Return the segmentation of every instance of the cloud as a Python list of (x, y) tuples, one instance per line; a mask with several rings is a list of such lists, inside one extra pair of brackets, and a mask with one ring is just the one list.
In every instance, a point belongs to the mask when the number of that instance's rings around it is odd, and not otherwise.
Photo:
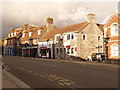
[(2, 12), (2, 21), (3, 33), (3, 37), (9, 33), (10, 28), (16, 28), (20, 27), (24, 24), (26, 23), (30, 24), (34, 24), (38, 26), (45, 25), (45, 18), (48, 17), (53, 17), (54, 19), (54, 23), (57, 27), (61, 27), (67, 25), (79, 23), (85, 21), (86, 21), (86, 17), (88, 13), (95, 13), (96, 15), (96, 22), (102, 22), (106, 16), (108, 16), (114, 12), (116, 8), (117, 3), (95, 3), (77, 2), (72, 3), (54, 2), (51, 3), (47, 2), (40, 2), (38, 3), (34, 2), (30, 3), (30, 2), (23, 3), (17, 2), (16, 3), (10, 2), (12, 3), (8, 2), (7, 3), (3, 3), (2, 6), (3, 11)]

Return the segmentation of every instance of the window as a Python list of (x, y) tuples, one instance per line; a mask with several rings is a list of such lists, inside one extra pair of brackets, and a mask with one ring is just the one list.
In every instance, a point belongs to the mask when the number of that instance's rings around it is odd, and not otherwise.
[(32, 34), (32, 32), (29, 32), (29, 38)]
[(117, 24), (113, 24), (111, 28), (111, 35), (118, 35), (118, 25)]
[(111, 55), (114, 56), (119, 56), (119, 45), (112, 45), (111, 48)]
[(62, 48), (60, 48), (60, 52), (62, 55)]
[(56, 36), (56, 41), (60, 41), (60, 36)]
[(25, 33), (23, 33), (22, 37), (25, 37)]
[(66, 48), (64, 48), (64, 53), (66, 53)]
[(41, 30), (38, 30), (38, 35), (42, 34), (41, 33)]
[(71, 48), (71, 54), (75, 53), (74, 52), (74, 48)]
[(13, 36), (13, 33), (11, 33), (11, 36)]
[(33, 42), (36, 46), (37, 43), (37, 40), (35, 39), (34, 38)]
[(86, 40), (86, 35), (83, 35), (83, 40)]
[(59, 53), (59, 49), (57, 47), (56, 49), (56, 53), (58, 54)]
[(98, 37), (98, 41), (102, 40), (101, 39), (99, 35)]
[(16, 35), (16, 32), (14, 32), (14, 35)]
[(74, 39), (74, 34), (71, 34), (71, 39)]
[(67, 54), (70, 54), (69, 50), (71, 49), (67, 48)]
[(60, 41), (62, 41), (62, 35), (60, 38)]
[(67, 40), (70, 40), (70, 34), (67, 34)]

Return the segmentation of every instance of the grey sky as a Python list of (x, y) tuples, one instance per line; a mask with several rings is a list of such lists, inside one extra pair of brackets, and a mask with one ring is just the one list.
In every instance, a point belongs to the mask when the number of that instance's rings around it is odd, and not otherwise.
[(24, 24), (26, 23), (31, 24), (37, 25), (38, 26), (45, 25), (45, 18), (48, 17), (53, 17), (54, 19), (54, 25), (58, 26), (56, 27), (61, 27), (67, 25), (79, 23), (85, 21), (86, 21), (86, 16), (88, 13), (92, 13), (96, 14), (96, 22), (99, 23), (105, 23), (105, 22), (108, 18), (113, 12), (117, 12), (118, 7), (118, 3), (116, 2), (70, 2), (72, 3), (68, 2), (64, 3), (62, 2), (26, 2), (22, 3), (14, 2), (6, 2), (2, 3), (2, 33), (3, 37), (7, 35), (9, 33), (10, 29), (11, 28), (15, 28), (20, 27)]

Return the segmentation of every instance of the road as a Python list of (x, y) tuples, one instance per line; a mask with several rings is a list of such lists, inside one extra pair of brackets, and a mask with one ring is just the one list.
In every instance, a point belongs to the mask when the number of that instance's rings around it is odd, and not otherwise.
[(3, 56), (3, 63), (8, 66), (8, 71), (17, 77), (28, 85), (33, 88), (72, 88), (70, 89), (79, 88), (117, 88), (118, 86), (118, 71), (116, 68), (104, 67), (95, 65), (85, 64), (79, 63), (78, 65), (77, 63), (63, 62), (56, 61), (42, 60), (26, 57), (17, 57), (7, 56)]

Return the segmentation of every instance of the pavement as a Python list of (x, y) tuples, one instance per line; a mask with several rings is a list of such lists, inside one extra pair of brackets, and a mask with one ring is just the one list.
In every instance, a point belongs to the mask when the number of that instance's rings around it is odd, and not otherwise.
[(27, 85), (19, 79), (7, 71), (7, 68), (6, 68), (2, 70), (2, 81), (1, 79), (2, 83), (2, 89), (11, 88), (17, 88), (15, 89), (22, 88), (31, 88), (31, 87)]
[(2, 82), (3, 80), (2, 84), (3, 82), (2, 87), (3, 88), (19, 88), (19, 87), (14, 81), (9, 78), (11, 77), (8, 77), (8, 74), (7, 76), (3, 70), (2, 77)]

